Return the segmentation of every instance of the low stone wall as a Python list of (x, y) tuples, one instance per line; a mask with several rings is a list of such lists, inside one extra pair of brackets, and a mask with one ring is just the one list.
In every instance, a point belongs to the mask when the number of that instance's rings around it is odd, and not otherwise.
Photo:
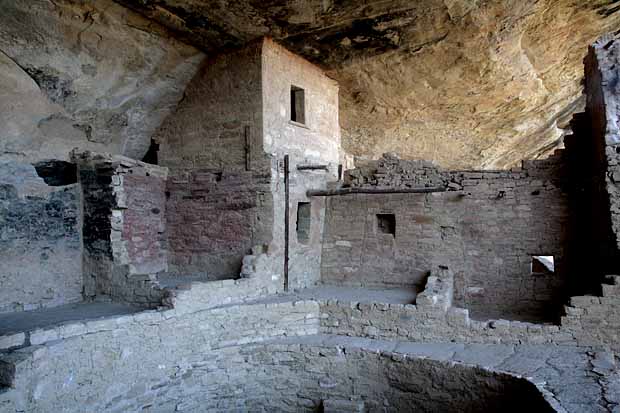
[[(620, 300), (620, 277), (614, 277), (603, 287), (604, 297), (577, 297), (573, 299), (572, 327), (541, 325), (504, 321), (480, 322), (469, 319), (467, 310), (450, 307), (453, 277), (448, 269), (440, 268), (433, 273), (415, 305), (370, 304), (306, 301), (291, 302), (281, 295), (260, 301), (202, 309), (177, 301), (177, 308), (70, 324), (15, 334), (0, 341), (7, 351), (0, 357), (0, 402), (1, 411), (77, 411), (85, 405), (101, 411), (244, 411), (262, 409), (273, 411), (314, 411), (320, 406), (336, 409), (404, 411), (413, 406), (423, 411), (477, 411), (518, 406), (523, 399), (531, 409), (533, 399), (541, 411), (552, 411), (539, 392), (561, 394), (568, 378), (575, 370), (595, 365), (599, 374), (580, 373), (577, 387), (587, 386), (589, 400), (578, 401), (563, 393), (560, 398), (577, 412), (600, 396), (607, 379), (600, 381), (600, 375), (613, 368), (613, 361), (567, 361), (579, 352), (590, 354), (587, 347), (578, 351), (570, 345), (607, 346), (618, 352), (616, 332), (604, 337), (593, 334), (598, 329), (614, 328)], [(557, 358), (567, 372), (545, 377), (549, 362), (539, 358)], [(551, 381), (538, 387), (508, 375), (504, 372), (535, 373), (535, 383)], [(525, 344), (546, 344), (528, 355), (516, 349)], [(286, 343), (251, 344), (284, 337), (300, 338)], [(476, 349), (461, 343), (487, 343), (500, 346)], [(221, 287), (233, 291), (235, 281), (220, 281)], [(239, 280), (239, 286), (263, 280), (250, 278)], [(548, 398), (562, 412), (555, 395)], [(411, 341), (446, 343), (428, 345)], [(398, 339), (406, 342), (384, 341), (380, 339)], [(483, 366), (481, 370), (461, 363)], [(331, 333), (320, 340), (318, 333)]]
[(234, 375), (234, 370), (206, 374), (206, 366), (217, 358), (217, 348), (259, 341), (275, 337), (314, 334), (318, 333), (318, 305), (314, 302), (280, 303), (231, 306), (190, 313), (175, 310), (143, 312), (135, 315), (68, 324), (64, 326), (30, 332), (22, 348), (0, 356), (0, 384), (12, 388), (0, 388), (0, 412), (17, 412), (82, 411), (86, 405), (92, 411), (134, 411), (144, 408), (162, 412), (175, 411), (171, 405), (179, 406), (178, 411), (186, 411), (188, 406), (198, 399), (214, 393), (213, 382)]
[[(133, 316), (85, 323), (80, 330), (67, 328), (55, 335), (32, 334), (33, 345), (3, 358), (13, 369), (7, 374), (6, 367), (0, 376), (11, 379), (12, 388), (0, 392), (0, 409), (5, 412), (80, 411), (86, 406), (93, 411), (115, 412), (134, 411), (315, 411), (320, 406), (333, 411), (408, 411), (413, 408), (423, 411), (493, 411), (505, 408), (534, 408), (538, 411), (554, 411), (536, 386), (520, 377), (445, 359), (446, 349), (425, 356), (417, 349), (409, 356), (406, 351), (377, 351), (357, 347), (343, 340), (340, 345), (313, 344), (314, 340), (279, 344), (242, 345), (269, 337), (317, 334), (316, 303), (281, 304), (232, 307), (212, 310), (178, 318), (167, 312), (146, 312)], [(377, 343), (379, 349), (386, 343)]]
[(163, 304), (169, 307), (174, 307), (176, 311), (189, 312), (211, 308), (219, 306), (250, 301), (282, 292), (284, 288), (282, 270), (280, 263), (280, 256), (271, 252), (267, 246), (257, 246), (252, 249), (252, 254), (244, 256), (242, 264), (241, 278), (215, 281), (184, 281), (186, 277), (179, 277), (174, 280), (177, 285), (173, 288), (164, 288), (165, 294)]
[(424, 292), (419, 295), (415, 305), (345, 302), (335, 300), (319, 301), (321, 312), (321, 329), (323, 333), (383, 339), (397, 339), (411, 341), (436, 342), (483, 343), (522, 344), (520, 343), (591, 346), (602, 346), (620, 352), (620, 275), (609, 278), (609, 284), (603, 285), (603, 296), (577, 296), (571, 298), (559, 325), (532, 323), (499, 319), (482, 321), (472, 319), (467, 309), (447, 305), (450, 301), (452, 277), (449, 270), (441, 269), (429, 277), (431, 283)]
[(62, 186), (49, 186), (40, 178), (32, 165), (10, 161), (0, 163), (0, 313), (30, 310), (80, 301), (82, 297), (82, 274), (80, 217), (81, 213), (80, 188), (74, 184)]
[(562, 319), (562, 330), (570, 332), (576, 336), (579, 343), (583, 345), (596, 345), (603, 344), (620, 352), (620, 276), (615, 275), (607, 278), (607, 283), (602, 285), (602, 296), (575, 296), (570, 299), (570, 305), (566, 307), (566, 314)]
[(275, 274), (270, 278), (243, 278), (235, 280), (225, 280), (205, 282), (188, 282), (180, 285), (172, 289), (166, 288), (166, 295), (163, 301), (166, 306), (174, 307), (177, 311), (188, 312), (220, 306), (254, 300), (281, 292), (283, 287), (281, 277)]

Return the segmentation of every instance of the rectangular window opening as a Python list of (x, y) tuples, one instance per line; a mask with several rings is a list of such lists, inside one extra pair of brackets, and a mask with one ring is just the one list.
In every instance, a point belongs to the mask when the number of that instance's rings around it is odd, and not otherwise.
[(297, 206), (297, 218), (296, 225), (297, 241), (302, 244), (308, 244), (310, 239), (311, 221), (311, 202), (299, 202)]
[(394, 214), (377, 214), (377, 227), (378, 233), (386, 234), (390, 234), (395, 237), (396, 222)]
[(306, 125), (305, 124), (305, 96), (304, 89), (295, 86), (291, 86), (291, 100), (290, 98), (291, 106), (291, 121)]
[(531, 275), (547, 275), (555, 273), (555, 263), (554, 256), (546, 255), (537, 255), (531, 257)]

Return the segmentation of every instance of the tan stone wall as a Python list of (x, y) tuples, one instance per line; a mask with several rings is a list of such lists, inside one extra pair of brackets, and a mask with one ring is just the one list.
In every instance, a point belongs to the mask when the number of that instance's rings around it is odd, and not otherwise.
[(165, 237), (165, 183), (168, 169), (119, 156), (86, 152), (73, 154), (73, 159), (77, 164), (83, 196), (84, 238), (84, 294), (86, 298), (104, 295), (114, 300), (145, 306), (157, 306), (161, 300), (161, 291), (154, 283), (156, 273), (167, 270), (167, 255)]
[[(264, 149), (281, 167), (272, 169), (272, 191), (274, 198), (274, 214), (273, 237), (275, 248), (282, 252), (284, 239), (284, 180), (282, 166), (284, 155), (289, 155), (290, 169), (289, 283), (292, 288), (299, 288), (316, 283), (320, 275), (321, 241), (323, 236), (325, 200), (321, 198), (308, 198), (305, 193), (309, 189), (324, 189), (329, 181), (336, 180), (341, 155), (340, 144), (340, 128), (338, 120), (338, 84), (326, 76), (319, 68), (271, 41), (266, 39), (263, 44), (262, 65), (263, 119)], [(299, 242), (296, 231), (297, 209), (300, 202), (311, 202), (311, 221), (308, 242)], [(304, 89), (305, 125), (291, 121), (291, 87)], [(299, 165), (325, 165), (327, 170), (297, 170)]]
[(186, 89), (184, 98), (173, 115), (169, 116), (155, 136), (161, 143), (160, 164), (171, 168), (167, 189), (167, 203), (170, 253), (169, 268), (171, 273), (201, 275), (209, 279), (231, 278), (238, 275), (241, 269), (241, 261), (254, 245), (270, 243), (271, 235), (271, 197), (269, 191), (269, 176), (270, 164), (262, 149), (261, 43), (255, 43), (241, 51), (223, 55), (205, 61), (202, 68)]
[[(357, 194), (328, 197), (322, 264), (322, 281), (329, 284), (367, 286), (424, 285), (428, 272), (435, 266), (446, 265), (455, 272), (455, 301), (461, 305), (489, 318), (513, 317), (546, 318), (551, 312), (557, 317), (562, 304), (567, 271), (566, 251), (570, 242), (569, 199), (562, 187), (562, 154), (545, 161), (528, 162), (522, 170), (491, 172), (435, 172), (436, 178), (428, 171), (418, 181), (440, 186), (446, 191), (433, 193)], [(532, 255), (554, 255), (556, 269), (554, 274), (533, 275), (530, 268)], [(377, 214), (393, 214), (395, 218), (395, 235), (383, 233), (378, 226)], [(385, 181), (383, 189), (406, 188), (407, 174), (401, 171)], [(413, 170), (409, 179), (413, 182), (417, 171)], [(376, 183), (367, 188), (379, 188)]]

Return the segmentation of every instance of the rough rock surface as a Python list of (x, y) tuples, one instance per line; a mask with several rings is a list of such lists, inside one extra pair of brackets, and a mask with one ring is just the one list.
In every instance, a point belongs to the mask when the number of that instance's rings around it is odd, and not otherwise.
[(29, 161), (46, 158), (67, 159), (69, 151), (75, 147), (123, 154), (140, 159), (147, 151), (152, 133), (181, 97), (184, 88), (204, 56), (197, 49), (175, 40), (162, 28), (138, 14), (108, 0), (88, 1), (0, 1), (0, 139), (0, 156)]
[(379, 157), (383, 152), (394, 151), (405, 157), (434, 160), (447, 168), (501, 168), (513, 165), (522, 159), (545, 156), (558, 146), (570, 115), (584, 106), (581, 97), (582, 62), (588, 44), (604, 33), (617, 29), (620, 22), (618, 2), (611, 0), (497, 0), (351, 1), (316, 0), (280, 3), (271, 1), (118, 0), (175, 30), (185, 40), (209, 52), (240, 45), (261, 35), (271, 35), (293, 51), (323, 66), (341, 85), (340, 109), (344, 149), (356, 155)]

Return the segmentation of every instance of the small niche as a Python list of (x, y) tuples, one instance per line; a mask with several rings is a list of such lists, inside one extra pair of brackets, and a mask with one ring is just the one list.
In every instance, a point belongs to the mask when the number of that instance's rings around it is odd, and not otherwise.
[(396, 222), (394, 214), (376, 214), (377, 222), (377, 232), (380, 234), (391, 234), (394, 238), (395, 236)]
[(148, 149), (142, 160), (142, 162), (149, 163), (149, 164), (158, 165), (158, 155), (159, 147), (160, 145), (152, 139), (151, 139), (149, 148)]
[(531, 257), (531, 275), (549, 275), (555, 273), (555, 263), (554, 256), (546, 255), (537, 255)]
[(311, 220), (311, 203), (307, 202), (299, 202), (297, 206), (297, 218), (296, 225), (297, 241), (302, 244), (308, 244), (310, 240)]
[(304, 89), (295, 86), (291, 86), (290, 97), (290, 102), (291, 106), (290, 110), (291, 116), (291, 121), (306, 125), (305, 124), (305, 93)]
[(77, 181), (77, 166), (74, 164), (69, 162), (58, 160), (47, 160), (34, 163), (33, 165), (39, 177), (41, 177), (47, 185), (54, 186), (64, 186), (76, 183)]

